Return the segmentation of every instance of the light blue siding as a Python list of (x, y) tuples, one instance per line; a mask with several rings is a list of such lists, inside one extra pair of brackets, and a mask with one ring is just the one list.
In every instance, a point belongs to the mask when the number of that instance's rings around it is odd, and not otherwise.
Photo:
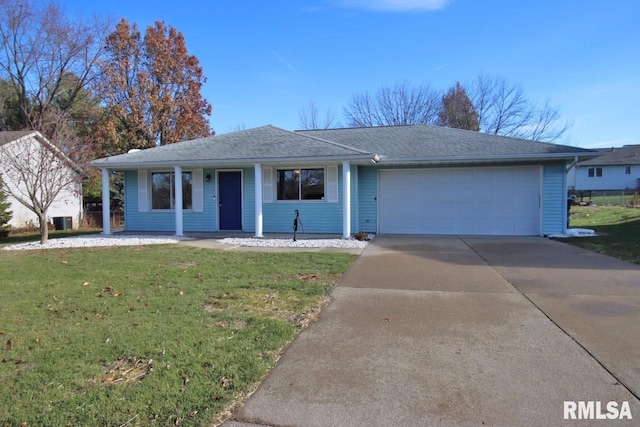
[(255, 232), (255, 168), (244, 168), (243, 173), (243, 231), (248, 232)]
[(359, 220), (359, 228), (357, 231), (376, 233), (378, 228), (377, 221), (377, 180), (378, 168), (374, 167), (370, 167), (360, 166), (358, 180), (358, 199), (359, 208), (358, 212)]
[[(137, 171), (126, 171), (124, 177), (125, 231), (150, 231), (175, 232), (175, 211), (156, 211), (138, 212), (138, 175)], [(209, 173), (212, 177), (211, 182), (204, 182), (204, 212), (194, 212), (186, 209), (183, 214), (183, 228), (185, 232), (200, 231), (215, 231), (216, 227), (216, 215), (215, 205), (213, 197), (215, 189), (215, 175), (212, 170), (206, 169), (202, 172), (204, 177)]]
[(564, 233), (566, 229), (567, 211), (566, 176), (566, 167), (565, 162), (561, 163), (547, 164), (543, 166), (542, 181), (542, 235), (560, 234)]
[[(263, 204), (263, 229), (265, 233), (291, 233), (296, 208), (300, 211), (301, 218), (305, 233), (323, 233), (342, 234), (342, 202), (343, 198), (342, 183), (342, 167), (338, 167), (338, 203), (322, 201), (284, 202), (267, 202)], [(378, 232), (378, 171), (383, 168), (376, 166), (351, 166), (351, 232), (355, 233), (359, 231)], [(545, 235), (564, 233), (566, 224), (566, 181), (565, 164), (561, 162), (546, 164), (542, 167), (541, 222), (541, 233)], [(125, 175), (125, 230), (130, 231), (158, 231), (171, 232), (175, 231), (175, 213), (171, 211), (158, 211), (138, 212), (138, 171), (127, 171)], [(216, 169), (204, 169), (202, 177), (210, 176), (210, 182), (203, 182), (204, 212), (184, 211), (184, 232), (212, 232), (217, 230)], [(247, 232), (255, 232), (255, 172), (253, 167), (242, 169), (243, 177), (243, 230)], [(390, 166), (386, 168), (398, 169), (403, 167)]]
[(351, 202), (350, 206), (351, 212), (351, 221), (350, 226), (352, 234), (356, 233), (360, 231), (359, 227), (359, 196), (358, 198), (359, 190), (359, 171), (360, 167), (356, 165), (352, 165), (350, 169), (351, 171)]
[[(574, 186), (576, 191), (601, 190), (630, 190), (637, 189), (640, 176), (640, 165), (625, 165), (609, 165), (577, 166), (573, 169), (575, 178)], [(594, 176), (590, 177), (588, 173), (590, 168), (597, 168), (601, 169), (601, 176), (597, 176), (594, 169)], [(626, 174), (626, 166), (630, 168), (629, 174)]]
[[(300, 210), (300, 218), (305, 233), (342, 233), (342, 202), (343, 198), (342, 183), (342, 166), (338, 171), (338, 203), (331, 203), (324, 201), (301, 201), (297, 202), (283, 201), (276, 201), (263, 204), (263, 224), (264, 232), (292, 232), (293, 221), (296, 209)], [(353, 178), (355, 168), (351, 167), (351, 173)], [(298, 232), (303, 231), (300, 226)], [(353, 196), (353, 185), (352, 187), (352, 198)], [(353, 204), (352, 206), (352, 217), (353, 215)]]

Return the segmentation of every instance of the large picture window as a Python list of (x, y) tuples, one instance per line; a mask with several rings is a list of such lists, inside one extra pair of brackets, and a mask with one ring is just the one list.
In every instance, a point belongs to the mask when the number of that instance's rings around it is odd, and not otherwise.
[(281, 169), (277, 170), (277, 200), (324, 200), (325, 196), (325, 171), (322, 167), (315, 169)]
[[(157, 210), (173, 210), (175, 207), (175, 183), (174, 181), (175, 177), (173, 172), (153, 172), (151, 175), (151, 193), (152, 209)], [(193, 192), (192, 189), (192, 172), (182, 172), (183, 209), (192, 209)]]

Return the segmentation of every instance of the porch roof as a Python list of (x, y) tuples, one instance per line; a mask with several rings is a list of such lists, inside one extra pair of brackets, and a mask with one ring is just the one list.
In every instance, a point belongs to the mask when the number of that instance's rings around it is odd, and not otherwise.
[(183, 165), (218, 166), (240, 166), (258, 163), (273, 164), (333, 162), (337, 163), (345, 160), (356, 161), (370, 161), (377, 158), (376, 154), (317, 137), (289, 131), (269, 125), (262, 127), (226, 134), (186, 141), (147, 149), (95, 160), (92, 166), (119, 169), (149, 168), (161, 166)]

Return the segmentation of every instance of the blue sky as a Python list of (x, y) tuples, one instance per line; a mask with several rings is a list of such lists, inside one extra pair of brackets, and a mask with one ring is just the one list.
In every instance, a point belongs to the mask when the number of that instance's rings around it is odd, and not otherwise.
[(640, 143), (640, 3), (636, 0), (542, 0), (525, 2), (510, 0), (294, 0), (287, 1), (239, 0), (105, 0), (98, 2), (83, 0), (58, 0), (70, 16), (98, 14), (111, 17), (116, 22), (123, 16), (143, 29), (157, 20), (162, 20), (183, 32), (190, 53), (198, 57), (208, 80), (202, 94), (213, 106), (211, 124), (218, 134), (269, 124), (292, 130), (300, 128), (298, 112), (312, 101), (323, 112), (331, 108), (339, 115), (354, 93), (370, 91), (399, 82), (426, 83), (444, 91), (459, 81), (464, 84), (482, 72), (501, 76), (523, 87), (529, 98), (541, 101), (548, 98), (573, 125), (564, 142), (583, 147), (606, 147)]

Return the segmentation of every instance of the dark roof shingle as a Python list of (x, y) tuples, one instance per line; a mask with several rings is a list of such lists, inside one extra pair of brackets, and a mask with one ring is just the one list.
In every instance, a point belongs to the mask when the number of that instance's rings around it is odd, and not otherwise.
[(481, 157), (517, 155), (525, 155), (571, 153), (582, 154), (590, 151), (585, 149), (563, 145), (539, 142), (457, 129), (425, 125), (408, 126), (353, 128), (301, 131), (296, 132), (306, 135), (319, 137), (346, 144), (355, 148), (364, 149), (378, 153), (392, 159), (406, 159), (413, 158), (420, 159), (444, 157)]
[(367, 161), (380, 159), (384, 162), (428, 161), (433, 162), (522, 160), (536, 158), (572, 158), (578, 155), (596, 155), (591, 151), (576, 147), (525, 140), (443, 127), (423, 125), (295, 131), (291, 132), (270, 125), (237, 132), (192, 140), (96, 160), (92, 165), (100, 167), (134, 167), (146, 165), (168, 165), (181, 162), (185, 164), (223, 164), (261, 162), (279, 162), (320, 159), (330, 158)]
[(599, 149), (598, 151), (602, 153), (602, 155), (596, 158), (584, 161), (579, 163), (581, 165), (623, 165), (640, 164), (640, 145), (626, 145), (622, 147), (616, 148)]
[(28, 135), (35, 133), (35, 131), (31, 130), (23, 130), (19, 131), (0, 131), (0, 146), (7, 144)]
[(279, 159), (296, 158), (367, 156), (367, 152), (359, 149), (348, 147), (332, 141), (327, 141), (317, 137), (296, 133), (268, 125), (262, 127), (226, 134), (190, 140), (115, 156), (99, 160), (105, 164), (114, 163), (163, 163), (175, 161), (197, 162), (234, 161), (262, 160), (266, 161)]

